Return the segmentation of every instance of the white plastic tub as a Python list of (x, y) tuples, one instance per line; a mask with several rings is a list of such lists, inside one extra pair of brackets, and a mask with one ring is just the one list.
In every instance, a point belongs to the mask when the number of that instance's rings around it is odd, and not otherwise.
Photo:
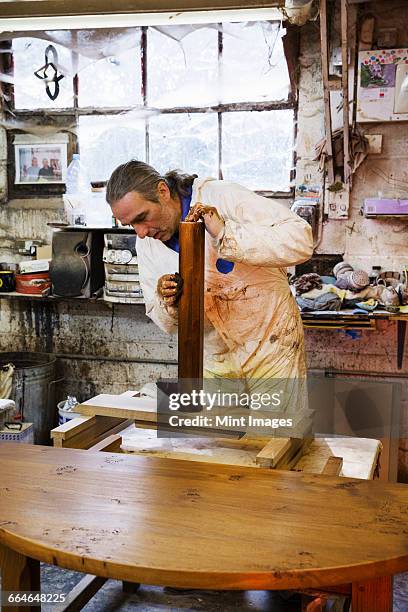
[(58, 410), (58, 424), (60, 425), (65, 423), (70, 420), (74, 419), (82, 415), (79, 414), (71, 410), (66, 410), (62, 407), (65, 405), (66, 401), (65, 399), (57, 404)]

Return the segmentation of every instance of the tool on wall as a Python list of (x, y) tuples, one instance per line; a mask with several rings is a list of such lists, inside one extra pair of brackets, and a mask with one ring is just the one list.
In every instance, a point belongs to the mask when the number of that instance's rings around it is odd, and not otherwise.
[[(58, 74), (58, 55), (57, 51), (53, 45), (48, 45), (45, 51), (45, 64), (34, 73), (37, 78), (45, 81), (45, 87), (48, 97), (53, 101), (57, 99), (60, 90), (59, 81), (64, 78), (64, 74)], [(53, 83), (53, 90), (49, 85)], [(48, 58), (52, 55), (52, 61)]]

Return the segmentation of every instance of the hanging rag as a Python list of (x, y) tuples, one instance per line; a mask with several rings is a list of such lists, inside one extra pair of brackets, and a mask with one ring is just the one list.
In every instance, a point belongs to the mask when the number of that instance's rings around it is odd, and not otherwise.
[(13, 364), (8, 364), (0, 367), (0, 399), (9, 399), (11, 395), (12, 388), (13, 378), (15, 367)]
[[(349, 129), (350, 153), (350, 164), (351, 172), (353, 175), (367, 156), (369, 145), (368, 141), (361, 130), (357, 127)], [(339, 128), (332, 133), (333, 162), (335, 175), (339, 174), (343, 175), (344, 166), (343, 147), (343, 128)], [(319, 168), (322, 172), (328, 159), (327, 146), (327, 135), (315, 145), (315, 161), (319, 161)]]

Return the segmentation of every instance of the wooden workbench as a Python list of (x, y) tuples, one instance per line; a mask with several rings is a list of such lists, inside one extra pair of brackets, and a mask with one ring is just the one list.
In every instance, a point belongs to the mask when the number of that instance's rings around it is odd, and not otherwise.
[[(288, 460), (280, 464), (276, 452), (285, 451), (279, 446), (286, 441), (281, 437), (271, 441), (272, 446), (267, 453), (263, 451), (268, 443), (268, 437), (254, 437), (248, 433), (240, 439), (209, 437), (158, 438), (156, 429), (158, 416), (156, 400), (137, 396), (135, 391), (129, 391), (119, 395), (99, 395), (82, 404), (76, 409), (84, 414), (52, 430), (51, 437), (55, 447), (91, 449), (121, 452), (129, 452), (159, 457), (257, 467), (277, 467), (313, 473), (321, 473), (325, 471), (326, 465), (330, 458), (337, 457), (343, 460), (336, 474), (366, 479), (371, 479), (377, 474), (382, 446), (378, 440), (347, 437), (306, 439), (296, 444)], [(204, 435), (198, 431), (195, 436)]]
[(0, 448), (2, 470), (0, 520), (0, 561), (3, 591), (39, 590), (39, 561), (103, 577), (139, 583), (208, 589), (298, 589), (352, 583), (353, 612), (392, 612), (392, 574), (408, 570), (408, 486), (284, 471), (230, 466), (36, 446), (3, 444)]

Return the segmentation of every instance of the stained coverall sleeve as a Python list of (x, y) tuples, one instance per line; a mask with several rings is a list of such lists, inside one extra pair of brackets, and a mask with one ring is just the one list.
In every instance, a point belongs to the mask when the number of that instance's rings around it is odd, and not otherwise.
[[(227, 206), (221, 212), (225, 220), (225, 228), (216, 241), (216, 247), (221, 258), (250, 265), (276, 267), (286, 267), (307, 261), (313, 255), (313, 243), (312, 230), (310, 225), (278, 201), (268, 199), (235, 185), (230, 185), (230, 189), (223, 199)], [(214, 201), (212, 205), (217, 206)]]
[(169, 307), (164, 304), (157, 292), (157, 283), (159, 278), (164, 274), (172, 273), (175, 271), (173, 263), (167, 266), (166, 261), (159, 253), (151, 253), (150, 248), (145, 248), (140, 243), (137, 249), (139, 269), (139, 277), (145, 303), (146, 314), (163, 331), (170, 334), (176, 332), (178, 321), (178, 311), (177, 307)]
[(151, 299), (146, 299), (144, 290), (142, 288), (145, 299), (146, 311), (146, 315), (153, 320), (156, 325), (165, 332), (170, 334), (176, 332), (178, 324), (178, 311), (177, 307), (167, 307), (161, 300), (156, 290), (150, 298)]

